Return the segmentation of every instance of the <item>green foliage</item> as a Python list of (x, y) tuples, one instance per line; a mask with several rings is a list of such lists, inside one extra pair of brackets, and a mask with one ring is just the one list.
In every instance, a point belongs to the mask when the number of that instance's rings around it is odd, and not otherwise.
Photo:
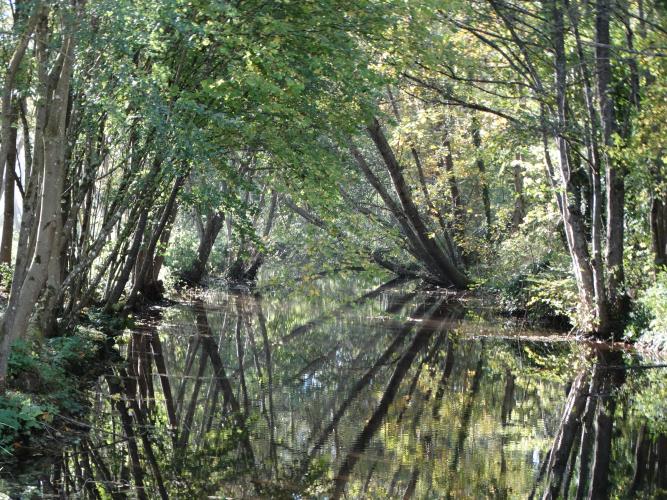
[(14, 450), (22, 446), (21, 441), (34, 432), (44, 429), (44, 424), (51, 422), (54, 414), (58, 411), (55, 405), (41, 401), (33, 395), (16, 392), (9, 392), (0, 398), (0, 449), (3, 454), (11, 455)]
[[(104, 332), (104, 334), (111, 336), (115, 336), (126, 329), (134, 327), (135, 322), (133, 316), (121, 314), (104, 312), (102, 309), (87, 309), (84, 322), (87, 328), (79, 327), (77, 331), (86, 331), (88, 335), (92, 335), (97, 341), (102, 340), (97, 336), (96, 332)], [(115, 309), (122, 309), (122, 304), (115, 305)]]
[(546, 272), (531, 278), (530, 299), (527, 303), (528, 308), (537, 306), (538, 307), (544, 308), (545, 316), (561, 316), (569, 319), (571, 324), (576, 325), (577, 311), (576, 313), (577, 295), (576, 288), (574, 280), (569, 273), (569, 269), (557, 269), (551, 268)]
[[(525, 317), (532, 322), (548, 324), (561, 327), (568, 323), (573, 324), (576, 319), (576, 288), (570, 272), (570, 262), (560, 239), (557, 214), (541, 205), (534, 205), (526, 215), (524, 221), (518, 229), (499, 243), (495, 251), (486, 262), (488, 269), (483, 270), (484, 285), (496, 294), (499, 307), (505, 312), (517, 316)], [(544, 193), (535, 196), (546, 196)]]
[(652, 434), (656, 436), (667, 433), (667, 379), (662, 368), (656, 370), (650, 370), (633, 380), (627, 389), (632, 403), (631, 409), (633, 414), (642, 419), (647, 425)]
[(640, 292), (632, 316), (632, 321), (626, 331), (626, 339), (631, 340), (639, 340), (645, 346), (658, 350), (667, 351), (667, 272), (658, 273), (654, 284)]
[(104, 364), (100, 362), (100, 353), (103, 347), (105, 337), (93, 330), (80, 329), (75, 336), (51, 338), (42, 343), (19, 341), (13, 347), (9, 361), (8, 385), (11, 389), (5, 395), (0, 397), (0, 445), (3, 451), (9, 454), (28, 445), (35, 448), (47, 445), (48, 437), (42, 443), (42, 433), (45, 429), (45, 424), (52, 424), (55, 419), (63, 415), (78, 415), (87, 407), (86, 395), (80, 391), (82, 386), (104, 368)]
[(0, 263), (0, 285), (6, 290), (10, 289), (13, 277), (13, 271), (14, 271), (13, 267), (9, 265), (4, 263)]
[(190, 229), (187, 225), (183, 224), (172, 234), (169, 247), (165, 249), (164, 255), (165, 257), (165, 265), (174, 273), (178, 275), (189, 269), (196, 260), (198, 240), (196, 232)]

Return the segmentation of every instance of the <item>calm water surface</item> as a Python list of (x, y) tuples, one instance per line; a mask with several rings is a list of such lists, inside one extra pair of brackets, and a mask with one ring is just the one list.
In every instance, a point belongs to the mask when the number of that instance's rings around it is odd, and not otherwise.
[(480, 308), (436, 294), (415, 291), (410, 285), (392, 287), (341, 279), (320, 282), (261, 298), (241, 293), (211, 292), (203, 299), (160, 310), (160, 317), (145, 320), (118, 339), (123, 359), (91, 391), (90, 432), (66, 449), (52, 466), (33, 472), (33, 479), (5, 478), (4, 486), (19, 495), (71, 498), (546, 498), (665, 498), (667, 491), (667, 369), (652, 367), (666, 362), (623, 351), (572, 342), (503, 325), (502, 320), (485, 320)]

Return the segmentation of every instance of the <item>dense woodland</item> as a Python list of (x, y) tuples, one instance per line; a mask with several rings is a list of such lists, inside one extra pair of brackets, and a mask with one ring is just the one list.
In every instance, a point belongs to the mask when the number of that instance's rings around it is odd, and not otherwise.
[(0, 257), (7, 304), (0, 332), (0, 379), (4, 381), (11, 347), (19, 339), (55, 336), (71, 330), (93, 310), (120, 317), (162, 298), (177, 288), (205, 284), (209, 276), (222, 277), (229, 286), (273, 286), (342, 271), (385, 272), (458, 292), (469, 290), (494, 297), (501, 312), (526, 311), (565, 317), (580, 334), (605, 339), (664, 334), (667, 282), (662, 270), (667, 262), (667, 79), (667, 5), (661, 0), (567, 0), (521, 1), (275, 0), (15, 0), (2, 3), (0, 49), (2, 72), (0, 159), (4, 212)]

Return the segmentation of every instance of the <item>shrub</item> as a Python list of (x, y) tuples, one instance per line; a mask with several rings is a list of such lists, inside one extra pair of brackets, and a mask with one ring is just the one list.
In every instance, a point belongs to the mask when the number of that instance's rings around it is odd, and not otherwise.
[(638, 340), (642, 345), (658, 350), (667, 350), (667, 272), (661, 272), (656, 278), (654, 284), (641, 292), (636, 302), (635, 309), (632, 314), (631, 323), (626, 330), (626, 340)]
[(5, 263), (0, 263), (0, 284), (7, 292), (10, 289), (13, 278), (13, 267)]
[(26, 450), (53, 446), (48, 441), (48, 433), (39, 432), (48, 424), (55, 426), (54, 419), (62, 415), (78, 415), (85, 409), (87, 402), (83, 388), (96, 377), (106, 365), (99, 360), (105, 349), (106, 337), (93, 330), (80, 328), (75, 335), (54, 338), (41, 342), (18, 341), (14, 344), (9, 361), (7, 382), (10, 390), (0, 397), (0, 462), (4, 462), (21, 449)]

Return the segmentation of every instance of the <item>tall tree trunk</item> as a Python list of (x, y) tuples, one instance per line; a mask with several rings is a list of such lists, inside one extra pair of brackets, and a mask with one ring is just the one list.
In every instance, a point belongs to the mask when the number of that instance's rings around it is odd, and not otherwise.
[(0, 263), (11, 265), (14, 222), (14, 199), (17, 152), (17, 129), (18, 107), (15, 102), (12, 108), (12, 114), (8, 148), (6, 159), (4, 201), (4, 212), (2, 234), (2, 238), (0, 244)]
[(624, 277), (623, 266), (625, 187), (623, 170), (621, 165), (610, 157), (610, 150), (614, 145), (614, 135), (617, 131), (615, 112), (611, 86), (612, 81), (610, 26), (611, 0), (598, 0), (596, 4), (596, 32), (595, 49), (597, 84), (600, 110), (605, 148), (604, 155), (606, 166), (607, 229), (606, 272), (607, 281), (606, 285), (609, 303), (614, 309), (615, 315), (623, 314), (621, 301), (622, 297), (621, 287)]
[[(5, 72), (1, 98), (0, 141), (0, 179), (2, 179), (12, 141), (10, 140), (13, 116), (12, 109), (12, 94), (20, 66), (23, 59), (31, 37), (39, 22), (46, 17), (47, 9), (42, 2), (36, 2), (32, 12), (19, 36)], [(2, 194), (3, 187), (0, 181), (0, 194)]]
[(591, 207), (591, 247), (593, 263), (592, 268), (594, 289), (596, 300), (597, 316), (605, 322), (608, 314), (605, 295), (605, 282), (602, 253), (603, 227), (603, 198), (601, 178), (602, 170), (602, 165), (598, 133), (600, 126), (600, 118), (595, 107), (592, 81), (593, 77), (586, 58), (579, 30), (579, 17), (578, 2), (572, 2), (565, 0), (565, 3), (575, 39), (577, 49), (578, 65), (584, 88), (584, 96), (588, 118), (586, 125), (586, 141), (588, 149), (588, 158), (591, 163), (590, 171), (592, 198), (590, 203)]
[[(25, 335), (31, 314), (47, 279), (49, 263), (53, 252), (58, 251), (60, 238), (59, 228), (62, 228), (61, 198), (65, 172), (64, 160), (66, 136), (66, 118), (69, 99), (69, 91), (74, 63), (74, 34), (76, 30), (76, 16), (66, 16), (66, 33), (63, 39), (59, 58), (61, 62), (44, 132), (44, 164), (40, 214), (36, 240), (34, 257), (19, 288), (12, 287), (8, 308), (0, 328), (0, 385), (4, 385), (10, 348), (15, 339)], [(61, 257), (57, 253), (54, 258)]]
[(222, 212), (217, 212), (208, 216), (201, 235), (196, 258), (191, 267), (183, 274), (182, 278), (188, 285), (196, 285), (200, 283), (204, 276), (206, 271), (206, 267), (213, 247), (219, 233), (223, 227), (225, 217)]
[(600, 269), (603, 263), (591, 261), (583, 216), (576, 202), (579, 187), (569, 161), (569, 144), (565, 137), (567, 126), (567, 65), (565, 49), (563, 12), (559, 0), (552, 0), (549, 16), (552, 20), (552, 37), (555, 53), (555, 67), (557, 107), (557, 128), (555, 135), (559, 156), (559, 166), (562, 190), (560, 207), (569, 250), (573, 263), (573, 268), (579, 294), (579, 315), (582, 326), (591, 332), (606, 333), (609, 326), (606, 304), (606, 297), (603, 290), (597, 290), (595, 286), (594, 268)]
[(479, 121), (476, 116), (473, 116), (472, 121), (472, 128), (471, 133), (473, 142), (477, 155), (476, 164), (480, 177), (480, 181), (485, 218), (487, 229), (486, 235), (487, 239), (490, 237), (492, 222), (492, 217), (490, 197), (490, 193), (486, 176), (486, 169), (484, 160), (481, 156), (481, 138)]

